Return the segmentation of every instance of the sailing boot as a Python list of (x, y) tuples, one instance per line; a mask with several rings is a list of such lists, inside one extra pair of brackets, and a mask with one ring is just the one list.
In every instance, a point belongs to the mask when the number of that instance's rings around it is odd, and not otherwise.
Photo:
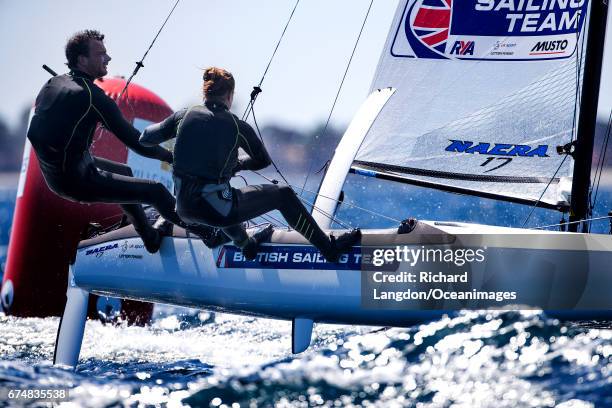
[(159, 230), (153, 228), (149, 228), (144, 231), (138, 231), (140, 236), (143, 241), (145, 248), (148, 252), (152, 254), (157, 253), (161, 245), (162, 239), (162, 235)]
[(360, 229), (354, 229), (350, 231), (345, 233), (337, 237), (330, 235), (331, 243), (331, 250), (327, 253), (322, 253), (328, 262), (338, 262), (341, 255), (349, 252), (351, 248), (359, 242), (361, 238), (361, 233)]
[[(146, 250), (150, 253), (155, 253), (159, 250), (163, 236), (159, 229), (154, 226), (151, 226), (143, 208), (138, 204), (123, 204), (121, 207), (125, 214), (125, 215), (143, 241)], [(161, 226), (156, 224), (161, 221), (157, 220), (155, 224), (159, 227)]]
[(185, 226), (185, 228), (188, 232), (198, 236), (207, 247), (211, 249), (219, 246), (231, 241), (227, 235), (223, 233), (221, 229), (202, 224), (190, 224)]
[(146, 250), (150, 253), (154, 253), (158, 252), (162, 242), (164, 236), (171, 236), (172, 232), (173, 224), (160, 216), (157, 220), (152, 227), (147, 228), (144, 232), (138, 231), (143, 241)]
[(268, 225), (263, 229), (257, 232), (250, 236), (246, 245), (242, 247), (242, 253), (244, 257), (248, 260), (255, 260), (261, 243), (269, 242), (273, 233), (273, 225)]
[(326, 260), (332, 263), (336, 263), (341, 255), (349, 251), (351, 247), (357, 243), (362, 235), (359, 228), (343, 234), (339, 237), (329, 236), (323, 232), (312, 216), (301, 203), (295, 194), (291, 191), (285, 190), (284, 203), (279, 209), (291, 227), (299, 233), (318, 249)]

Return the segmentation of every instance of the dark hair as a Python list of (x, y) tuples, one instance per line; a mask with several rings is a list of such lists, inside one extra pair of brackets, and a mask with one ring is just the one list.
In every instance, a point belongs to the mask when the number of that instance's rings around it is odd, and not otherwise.
[(96, 30), (84, 30), (76, 33), (71, 36), (66, 43), (65, 52), (68, 68), (74, 69), (78, 62), (78, 57), (82, 55), (88, 55), (89, 51), (89, 41), (94, 40), (103, 41), (105, 36)]
[(215, 99), (223, 97), (234, 90), (235, 85), (235, 81), (231, 73), (224, 69), (215, 67), (210, 67), (205, 69), (203, 75), (203, 92), (206, 99)]

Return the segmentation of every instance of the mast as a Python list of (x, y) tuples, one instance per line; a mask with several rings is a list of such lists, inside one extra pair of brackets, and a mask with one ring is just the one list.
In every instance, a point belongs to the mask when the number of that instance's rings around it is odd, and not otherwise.
[[(583, 83), (581, 94), (581, 102), (578, 129), (574, 156), (575, 160), (571, 196), (571, 203), (570, 222), (585, 220), (589, 215), (589, 198), (592, 157), (596, 124), (605, 37), (608, 7), (607, 0), (592, 0), (589, 16), (589, 25)], [(569, 231), (578, 233), (578, 225), (582, 224), (582, 232), (588, 232), (588, 223), (569, 224)]]

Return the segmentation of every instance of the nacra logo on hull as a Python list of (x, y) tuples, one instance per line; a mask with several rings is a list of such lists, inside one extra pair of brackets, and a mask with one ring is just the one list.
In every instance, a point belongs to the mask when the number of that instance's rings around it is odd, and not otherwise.
[(101, 255), (104, 251), (117, 248), (119, 247), (119, 243), (114, 243), (116, 244), (112, 244), (87, 250), (86, 252), (86, 256), (89, 255), (95, 254), (97, 255)]
[(471, 141), (450, 140), (451, 143), (445, 150), (449, 152), (490, 155), (529, 157), (550, 157), (547, 155), (548, 145), (538, 145), (536, 148), (528, 145), (522, 145), (498, 143), (479, 142), (478, 145)]

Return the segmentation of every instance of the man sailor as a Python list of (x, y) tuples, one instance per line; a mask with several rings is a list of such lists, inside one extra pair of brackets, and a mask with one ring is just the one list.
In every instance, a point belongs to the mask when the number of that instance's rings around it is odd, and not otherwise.
[[(100, 123), (117, 136), (121, 141), (138, 154), (170, 163), (173, 163), (173, 154), (161, 146), (145, 147), (138, 142), (140, 132), (125, 120), (115, 102), (93, 81), (107, 74), (107, 65), (111, 59), (103, 43), (104, 35), (95, 30), (85, 30), (76, 33), (67, 41), (65, 52), (70, 73), (51, 78), (42, 88), (36, 99), (35, 110), (27, 135), (36, 153), (45, 180), (50, 189), (61, 197), (74, 201), (89, 203), (118, 203), (142, 239), (147, 250), (152, 253), (157, 252), (161, 244), (163, 223), (158, 223), (158, 229), (150, 226), (141, 204), (151, 204), (166, 220), (187, 228), (174, 211), (175, 199), (161, 183), (132, 177), (131, 169), (123, 164), (92, 156), (89, 150), (96, 127)], [(199, 227), (195, 233), (201, 236), (214, 235), (213, 229)]]

